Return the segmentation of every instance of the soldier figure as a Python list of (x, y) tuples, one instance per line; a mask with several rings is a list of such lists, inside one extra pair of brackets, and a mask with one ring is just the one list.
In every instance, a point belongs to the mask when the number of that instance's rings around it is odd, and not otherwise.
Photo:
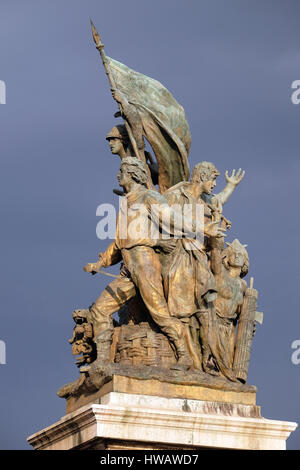
[[(161, 267), (158, 255), (154, 252), (154, 247), (159, 244), (159, 240), (142, 233), (139, 238), (128, 231), (127, 237), (123, 238), (120, 233), (123, 216), (121, 211), (119, 215), (115, 240), (111, 244), (104, 253), (100, 253), (98, 263), (90, 263), (85, 266), (85, 271), (94, 273), (105, 267), (115, 264), (123, 259), (125, 266), (120, 277), (110, 283), (91, 307), (89, 316), (94, 328), (94, 340), (97, 346), (97, 354), (103, 363), (109, 361), (110, 347), (113, 333), (112, 314), (116, 311), (135, 295), (137, 288), (152, 318), (175, 346), (178, 358), (178, 365), (183, 367), (191, 363), (184, 336), (184, 326), (180, 320), (170, 315), (163, 288)], [(182, 231), (182, 218), (167, 203), (164, 197), (156, 191), (149, 190), (145, 187), (147, 179), (147, 172), (145, 164), (136, 158), (128, 157), (123, 159), (118, 177), (119, 183), (125, 190), (128, 207), (127, 216), (128, 227), (133, 221), (141, 227), (148, 227), (153, 209), (159, 207), (162, 212), (162, 219), (170, 221), (170, 229), (171, 233)], [(222, 236), (221, 230), (214, 224), (210, 224), (206, 228), (207, 235)], [(138, 203), (145, 209), (138, 214), (134, 210), (130, 213), (130, 208)]]
[[(171, 314), (181, 318), (189, 318), (196, 314), (200, 327), (200, 340), (202, 352), (202, 369), (206, 372), (214, 373), (212, 368), (208, 364), (209, 358), (212, 353), (209, 338), (209, 327), (213, 306), (212, 302), (217, 298), (217, 287), (212, 273), (208, 263), (207, 253), (210, 249), (208, 238), (204, 238), (204, 243), (190, 242), (186, 239), (178, 240), (176, 249), (166, 257), (164, 264), (168, 265), (164, 270), (168, 296), (168, 304)], [(197, 203), (204, 205), (204, 219), (206, 223), (216, 220), (218, 223), (221, 219), (222, 206), (228, 199), (235, 187), (245, 175), (239, 170), (236, 176), (234, 171), (229, 178), (226, 171), (227, 187), (218, 195), (211, 195), (212, 190), (216, 185), (216, 178), (220, 173), (212, 163), (204, 161), (196, 165), (193, 170), (190, 182), (181, 182), (166, 191), (165, 196), (171, 206), (178, 205), (182, 207), (186, 204), (190, 204), (195, 212)], [(214, 218), (216, 212), (218, 216)]]
[[(119, 155), (121, 161), (126, 157), (134, 155), (134, 153), (126, 128), (124, 124), (119, 124), (112, 128), (106, 136), (106, 140), (108, 141), (110, 147), (111, 153), (115, 155)], [(156, 185), (158, 181), (158, 167), (150, 153), (144, 150), (143, 146), (143, 153), (147, 162), (150, 172), (153, 184)], [(114, 190), (115, 193), (122, 196), (122, 192), (118, 190)]]

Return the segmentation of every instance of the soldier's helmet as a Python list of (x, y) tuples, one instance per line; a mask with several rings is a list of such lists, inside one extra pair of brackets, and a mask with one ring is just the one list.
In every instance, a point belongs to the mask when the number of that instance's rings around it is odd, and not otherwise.
[(128, 142), (128, 134), (125, 125), (120, 124), (116, 126), (115, 126), (110, 130), (106, 136), (106, 140), (108, 140), (112, 138), (116, 138), (120, 139), (124, 142)]

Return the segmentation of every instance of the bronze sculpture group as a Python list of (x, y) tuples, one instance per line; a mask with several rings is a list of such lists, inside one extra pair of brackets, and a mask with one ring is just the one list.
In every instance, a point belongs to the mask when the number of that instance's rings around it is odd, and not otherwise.
[[(120, 156), (121, 164), (118, 179), (121, 190), (114, 190), (123, 200), (117, 222), (115, 239), (94, 263), (89, 263), (83, 268), (87, 272), (95, 274), (103, 269), (121, 262), (120, 274), (104, 290), (90, 308), (73, 312), (75, 324), (72, 340), (73, 354), (79, 354), (80, 377), (75, 383), (65, 385), (59, 392), (61, 398), (97, 390), (115, 373), (144, 378), (155, 377), (161, 380), (188, 382), (197, 381), (246, 384), (251, 347), (255, 328), (257, 291), (242, 278), (248, 273), (249, 263), (246, 247), (236, 239), (231, 244), (223, 239), (232, 223), (223, 216), (223, 206), (246, 173), (242, 169), (225, 174), (227, 185), (219, 194), (212, 194), (219, 172), (212, 163), (202, 161), (195, 166), (189, 179), (188, 155), (190, 147), (190, 133), (183, 109), (159, 82), (136, 72), (105, 55), (99, 36), (92, 23), (93, 35), (111, 85), (112, 94), (120, 109), (115, 116), (123, 118), (124, 123), (113, 127), (106, 137), (112, 153)], [(199, 206), (203, 215), (203, 224), (200, 229), (197, 220)], [(149, 142), (156, 158), (145, 150), (145, 139)], [(129, 228), (133, 226), (141, 228), (134, 235)]]

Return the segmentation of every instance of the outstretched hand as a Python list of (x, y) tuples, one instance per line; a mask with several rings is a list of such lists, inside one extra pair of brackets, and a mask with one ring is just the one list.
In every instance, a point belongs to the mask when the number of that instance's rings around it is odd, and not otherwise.
[(241, 182), (244, 177), (245, 173), (240, 167), (236, 174), (234, 169), (229, 177), (228, 172), (226, 169), (225, 176), (226, 180), (229, 184), (230, 183), (235, 186), (237, 185)]

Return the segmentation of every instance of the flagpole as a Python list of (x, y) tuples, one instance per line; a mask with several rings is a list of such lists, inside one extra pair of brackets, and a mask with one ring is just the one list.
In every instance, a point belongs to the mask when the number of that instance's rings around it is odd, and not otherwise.
[[(106, 72), (110, 85), (112, 89), (116, 89), (116, 85), (113, 77), (110, 71), (107, 60), (106, 55), (104, 51), (104, 45), (101, 41), (99, 34), (96, 29), (91, 19), (90, 19), (93, 37), (95, 44), (96, 44), (96, 48), (99, 52)], [(131, 129), (126, 119), (124, 119), (125, 126), (131, 142), (134, 152), (136, 157), (143, 161), (145, 161), (141, 157), (138, 150), (136, 142)], [(121, 113), (123, 114), (122, 106), (119, 102), (118, 105)]]

